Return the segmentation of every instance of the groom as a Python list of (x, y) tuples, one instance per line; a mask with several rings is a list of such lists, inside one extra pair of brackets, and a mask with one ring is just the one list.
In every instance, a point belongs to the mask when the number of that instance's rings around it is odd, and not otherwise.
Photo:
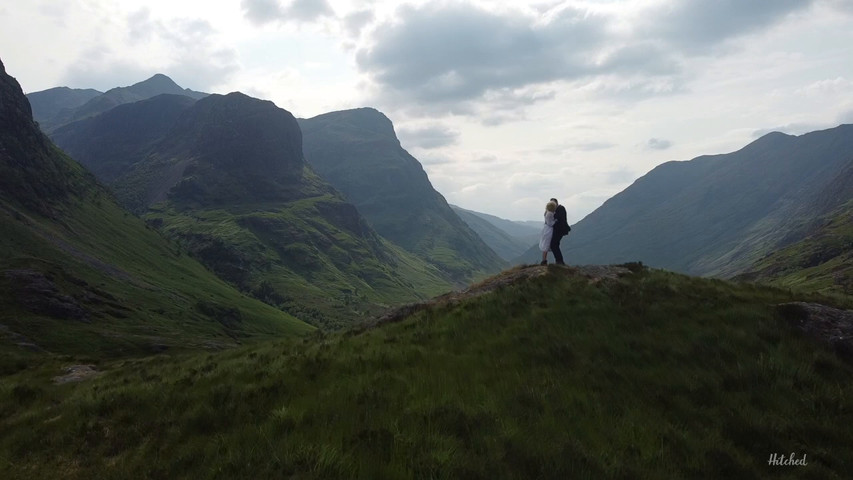
[(571, 228), (568, 224), (566, 210), (555, 198), (551, 198), (551, 201), (555, 202), (557, 205), (555, 212), (555, 222), (553, 226), (553, 232), (550, 245), (550, 248), (558, 265), (565, 265), (562, 253), (560, 249), (560, 242), (563, 236), (567, 235)]

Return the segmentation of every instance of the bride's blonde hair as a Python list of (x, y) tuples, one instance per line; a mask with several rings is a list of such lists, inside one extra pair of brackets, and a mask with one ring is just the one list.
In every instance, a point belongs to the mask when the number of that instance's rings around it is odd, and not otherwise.
[(556, 202), (550, 201), (546, 204), (546, 211), (553, 212), (557, 209), (556, 208), (557, 204), (555, 203)]

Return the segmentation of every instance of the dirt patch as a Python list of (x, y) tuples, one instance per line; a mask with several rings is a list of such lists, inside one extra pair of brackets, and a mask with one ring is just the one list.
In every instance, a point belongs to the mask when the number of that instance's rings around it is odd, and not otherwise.
[(65, 375), (57, 376), (52, 379), (55, 384), (63, 384), (71, 382), (75, 382), (85, 380), (99, 375), (102, 373), (96, 369), (94, 365), (75, 365), (64, 368)]

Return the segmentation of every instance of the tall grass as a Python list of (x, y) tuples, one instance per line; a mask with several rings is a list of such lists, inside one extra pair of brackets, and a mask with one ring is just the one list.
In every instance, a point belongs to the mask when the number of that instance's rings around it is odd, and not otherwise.
[[(222, 353), (154, 357), (102, 364), (103, 376), (77, 384), (53, 385), (49, 379), (62, 363), (57, 361), (6, 376), (0, 388), (0, 474), (5, 478), (761, 478), (843, 478), (853, 466), (853, 432), (848, 427), (853, 409), (852, 369), (821, 345), (798, 335), (773, 314), (772, 304), (794, 299), (788, 292), (653, 271), (595, 284), (557, 267), (548, 274), (456, 305), (435, 305), (401, 322), (363, 331), (272, 342)], [(807, 455), (807, 467), (779, 467), (766, 464), (771, 453)]]

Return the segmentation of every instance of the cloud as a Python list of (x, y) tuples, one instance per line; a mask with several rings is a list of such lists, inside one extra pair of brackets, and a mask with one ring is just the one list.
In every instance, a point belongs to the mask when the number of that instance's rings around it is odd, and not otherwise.
[(832, 94), (843, 94), (853, 92), (853, 81), (848, 80), (843, 77), (837, 77), (833, 79), (827, 79), (815, 82), (804, 87), (796, 90), (795, 93), (810, 96), (814, 96)]
[(844, 112), (838, 116), (838, 123), (843, 124), (853, 124), (853, 109), (852, 109), (845, 112)]
[(848, 0), (824, 0), (820, 3), (828, 4), (830, 8), (832, 8), (841, 13), (846, 14), (853, 15), (853, 3)]
[(588, 151), (586, 152), (608, 149), (612, 148), (616, 146), (616, 144), (609, 142), (586, 142), (584, 143), (579, 143), (571, 145), (571, 149), (572, 148), (582, 151)]
[(660, 3), (641, 12), (642, 17), (635, 32), (638, 37), (651, 41), (662, 41), (669, 47), (685, 52), (697, 54), (707, 53), (725, 41), (760, 31), (782, 20), (789, 14), (810, 7), (814, 0), (718, 0), (714, 1), (700, 0), (680, 0)]
[(399, 9), (396, 19), (379, 25), (373, 33), (372, 46), (359, 48), (356, 55), (357, 65), (381, 87), (419, 102), (455, 102), (480, 98), (491, 92), (510, 91), (530, 85), (589, 74), (594, 67), (585, 53), (605, 40), (606, 19), (587, 15), (582, 10), (566, 9), (543, 25), (534, 17), (517, 12), (495, 13), (467, 4), (430, 4), (419, 8), (408, 6)]
[(688, 79), (685, 63), (691, 56), (706, 56), (727, 41), (764, 30), (782, 21), (789, 15), (809, 7), (815, 0), (718, 0), (680, 0), (644, 2), (625, 6), (630, 8), (605, 8), (581, 7), (555, 2), (535, 8), (491, 10), (479, 4), (455, 2), (428, 2), (422, 6), (401, 6), (393, 17), (378, 24), (356, 51), (356, 67), (373, 82), (377, 96), (387, 105), (414, 105), (424, 113), (481, 116), (485, 125), (496, 125), (513, 120), (513, 113), (501, 112), (491, 114), (483, 110), (522, 111), (534, 101), (547, 102), (555, 97), (526, 98), (505, 94), (533, 87), (554, 91), (568, 82), (581, 91), (624, 101), (686, 92)]
[(613, 143), (604, 141), (588, 141), (590, 142), (568, 143), (563, 143), (550, 146), (539, 150), (539, 152), (552, 155), (557, 154), (562, 154), (569, 150), (588, 152), (610, 149), (617, 145)]
[(236, 51), (222, 42), (219, 34), (206, 19), (184, 18), (162, 19), (153, 17), (150, 9), (142, 8), (126, 15), (124, 32), (126, 44), (101, 42), (96, 46), (85, 49), (76, 61), (70, 65), (62, 75), (62, 79), (66, 84), (103, 89), (129, 85), (145, 79), (158, 72), (166, 73), (182, 86), (200, 90), (206, 90), (225, 81), (240, 68)]
[(342, 19), (342, 23), (347, 34), (351, 37), (358, 37), (360, 34), (363, 28), (373, 21), (375, 17), (374, 13), (370, 10), (363, 10), (355, 12), (349, 14)]
[(326, 0), (294, 0), (283, 6), (278, 0), (242, 0), (241, 5), (246, 19), (257, 25), (262, 25), (274, 22), (302, 22), (309, 23), (324, 17), (334, 17), (334, 11)]
[(791, 135), (800, 135), (814, 131), (828, 128), (829, 126), (825, 124), (809, 123), (802, 123), (797, 122), (775, 127), (755, 130), (752, 134), (752, 138), (759, 138), (767, 134), (774, 132), (779, 132)]
[(663, 139), (651, 138), (646, 142), (646, 148), (654, 150), (664, 150), (668, 149), (673, 145), (671, 141)]
[(106, 45), (85, 50), (77, 61), (71, 64), (63, 73), (61, 84), (81, 88), (93, 88), (103, 91), (120, 86), (127, 86), (150, 77), (154, 73), (150, 69), (126, 59)]
[(632, 170), (622, 167), (605, 173), (606, 179), (606, 183), (610, 185), (619, 184), (623, 184), (634, 181), (638, 176)]
[(453, 160), (447, 157), (443, 156), (436, 156), (427, 154), (429, 155), (419, 155), (418, 159), (421, 164), (425, 166), (443, 165), (448, 164), (452, 164)]
[(460, 133), (439, 125), (433, 125), (431, 126), (416, 128), (402, 128), (398, 130), (398, 135), (403, 143), (407, 148), (414, 147), (425, 149), (433, 149), (448, 146), (457, 143)]

